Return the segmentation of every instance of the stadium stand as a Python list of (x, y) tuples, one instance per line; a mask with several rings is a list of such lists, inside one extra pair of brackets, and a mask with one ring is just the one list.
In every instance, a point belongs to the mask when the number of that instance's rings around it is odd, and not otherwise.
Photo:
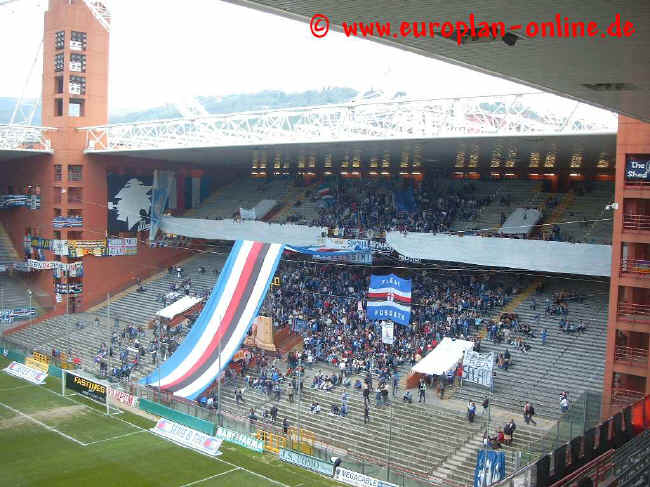
[(240, 208), (253, 208), (263, 199), (275, 200), (282, 202), (286, 201), (289, 191), (288, 181), (284, 179), (262, 180), (247, 177), (239, 179), (218, 189), (201, 203), (200, 207), (189, 210), (183, 215), (187, 217), (217, 219), (232, 218), (239, 214)]
[[(554, 418), (560, 417), (559, 397), (561, 392), (570, 391), (570, 403), (586, 391), (602, 393), (608, 302), (608, 287), (606, 283), (584, 283), (567, 280), (559, 280), (546, 283), (543, 293), (531, 295), (511, 311), (517, 315), (520, 324), (528, 323), (535, 333), (535, 338), (526, 336), (525, 341), (532, 347), (526, 353), (506, 343), (497, 344), (486, 338), (481, 345), (482, 350), (503, 354), (507, 348), (512, 356), (512, 366), (506, 370), (497, 369), (493, 397), (494, 404), (513, 411), (521, 411), (526, 401), (533, 403), (539, 416)], [(553, 294), (561, 291), (573, 291), (584, 297), (568, 301), (569, 314), (565, 317), (577, 326), (582, 321), (586, 327), (585, 333), (567, 333), (559, 329), (559, 322), (563, 316), (559, 314), (547, 314), (544, 307), (553, 302)], [(476, 400), (486, 390), (470, 383), (457, 393), (459, 397)], [(542, 344), (541, 331), (547, 329), (546, 345)]]
[[(164, 307), (161, 297), (169, 293), (172, 286), (191, 278), (191, 292), (199, 295), (210, 292), (217, 278), (215, 270), (220, 270), (226, 257), (212, 254), (199, 254), (177, 265), (183, 269), (182, 277), (178, 278), (176, 267), (171, 273), (167, 270), (142, 283), (143, 291), (137, 291), (137, 285), (110, 299), (110, 322), (108, 322), (108, 306), (106, 302), (94, 308), (91, 312), (53, 317), (11, 334), (9, 339), (23, 346), (49, 354), (54, 349), (79, 358), (83, 367), (92, 372), (99, 372), (99, 362), (96, 361), (102, 342), (108, 346), (112, 332), (119, 334), (131, 325), (135, 329), (142, 328), (142, 332), (138, 333), (137, 338), (149, 353), (137, 365), (130, 377), (134, 379), (147, 375), (154, 367), (151, 355), (151, 344), (156, 342), (153, 329), (148, 326), (155, 319), (155, 313)], [(127, 363), (131, 363), (136, 355), (132, 340), (127, 337), (120, 346), (114, 345), (113, 365), (120, 363), (120, 353), (127, 349)], [(179, 344), (185, 334), (179, 330), (172, 338)], [(200, 267), (205, 268), (205, 272), (199, 272)]]
[[(566, 221), (584, 221), (585, 223), (570, 225), (562, 225), (560, 231), (561, 239), (600, 244), (611, 244), (612, 226), (613, 213), (604, 208), (614, 201), (614, 185), (610, 182), (593, 182), (585, 189), (581, 188), (574, 192), (573, 204), (566, 209), (562, 219)], [(595, 220), (607, 220), (605, 221), (593, 221)]]
[[(28, 292), (28, 288), (20, 277), (19, 273), (14, 271), (8, 272), (4, 272), (0, 271), (0, 310), (11, 310), (21, 308), (27, 308), (29, 304)], [(6, 232), (2, 224), (0, 224), (0, 267), (4, 264), (12, 264), (21, 260)], [(31, 300), (33, 309), (34, 307), (39, 314), (40, 309), (35, 298)], [(0, 322), (0, 329), (6, 328), (12, 324)], [(21, 317), (16, 317), (13, 322), (20, 321)]]

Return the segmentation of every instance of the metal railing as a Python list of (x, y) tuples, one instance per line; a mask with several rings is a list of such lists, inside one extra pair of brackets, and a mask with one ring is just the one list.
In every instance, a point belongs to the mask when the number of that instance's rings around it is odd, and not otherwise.
[(634, 259), (622, 259), (621, 261), (620, 274), (624, 273), (637, 274), (642, 277), (650, 277), (650, 260)]
[(645, 395), (645, 393), (634, 390), (622, 388), (613, 388), (611, 396), (611, 405), (619, 408), (623, 408), (636, 402), (642, 399)]
[(650, 305), (646, 305), (633, 303), (624, 303), (618, 303), (617, 310), (617, 314), (618, 318), (630, 321), (650, 321)]
[(0, 150), (37, 151), (48, 153), (52, 153), (52, 146), (49, 137), (46, 132), (56, 130), (55, 128), (18, 125), (0, 125)]
[(640, 231), (650, 231), (650, 216), (646, 215), (634, 214), (623, 214), (623, 227), (625, 230)]
[(625, 183), (625, 187), (635, 187), (638, 189), (646, 189), (646, 188), (650, 187), (650, 180), (641, 179), (637, 180), (627, 180), (626, 178)]
[(647, 364), (648, 360), (648, 351), (647, 349), (622, 346), (615, 346), (615, 360), (618, 362), (624, 362), (633, 365), (637, 365)]

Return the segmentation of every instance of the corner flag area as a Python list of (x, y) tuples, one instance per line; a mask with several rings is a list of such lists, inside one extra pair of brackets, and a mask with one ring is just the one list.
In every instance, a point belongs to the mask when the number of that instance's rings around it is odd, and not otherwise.
[[(3, 485), (20, 486), (35, 486), (46, 485), (50, 487), (78, 485), (113, 486), (162, 486), (179, 487), (200, 486), (241, 487), (251, 485), (268, 487), (328, 486), (339, 485), (331, 480), (281, 462), (278, 458), (249, 452), (235, 445), (223, 443), (221, 447), (223, 454), (214, 458), (180, 447), (148, 432), (155, 422), (126, 412), (106, 415), (103, 407), (79, 395), (61, 396), (60, 379), (48, 377), (45, 385), (32, 384), (0, 372), (0, 443), (3, 452), (0, 461)], [(11, 362), (0, 356), (0, 369), (7, 367)]]

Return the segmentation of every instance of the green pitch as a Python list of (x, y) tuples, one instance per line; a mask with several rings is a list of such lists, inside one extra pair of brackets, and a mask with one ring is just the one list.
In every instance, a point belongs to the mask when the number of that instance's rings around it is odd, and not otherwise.
[[(258, 487), (320, 487), (340, 485), (334, 481), (287, 464), (270, 454), (258, 454), (224, 442), (221, 449), (223, 454), (215, 459), (175, 445), (148, 432), (154, 423), (144, 418), (128, 413), (106, 416), (105, 409), (78, 396), (64, 397), (60, 395), (60, 379), (49, 377), (45, 386), (34, 385), (0, 372), (0, 485), (13, 487), (24, 486), (68, 487), (73, 486), (102, 486), (237, 487), (253, 486)], [(0, 369), (4, 369), (10, 362), (0, 356)]]

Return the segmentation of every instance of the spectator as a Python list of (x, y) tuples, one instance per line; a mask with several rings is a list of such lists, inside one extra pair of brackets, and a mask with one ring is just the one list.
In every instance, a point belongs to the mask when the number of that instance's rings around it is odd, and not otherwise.
[(533, 417), (535, 413), (534, 407), (528, 402), (526, 402), (526, 403), (523, 410), (524, 421), (525, 419), (526, 424), (528, 424), (532, 422), (534, 425), (538, 425), (537, 424), (533, 418)]

